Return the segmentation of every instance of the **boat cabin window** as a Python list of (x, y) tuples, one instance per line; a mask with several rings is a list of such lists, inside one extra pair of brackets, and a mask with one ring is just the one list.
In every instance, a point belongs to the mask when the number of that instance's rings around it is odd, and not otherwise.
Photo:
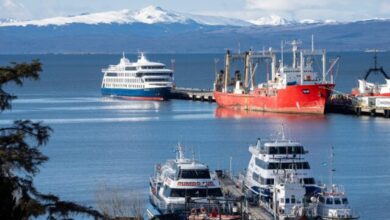
[(147, 82), (160, 82), (169, 81), (169, 79), (165, 78), (149, 78), (144, 80)]
[(304, 154), (304, 148), (301, 146), (289, 146), (287, 147), (268, 147), (267, 149), (267, 153), (271, 155), (286, 154)]
[(342, 198), (342, 203), (345, 205), (349, 204), (348, 203), (348, 199), (346, 198)]
[(290, 203), (290, 199), (288, 198), (286, 198), (285, 201), (286, 204), (289, 204)]
[(307, 162), (299, 162), (281, 163), (274, 163), (276, 162), (268, 163), (263, 161), (257, 158), (256, 158), (255, 162), (257, 166), (263, 169), (310, 169), (309, 163)]
[(256, 182), (260, 182), (260, 177), (257, 173), (253, 172), (252, 175), (252, 179), (256, 181)]
[(284, 202), (284, 198), (280, 198), (280, 203), (283, 204)]
[(334, 198), (334, 204), (339, 205), (341, 204), (341, 199), (339, 198)]
[(117, 77), (117, 73), (107, 73), (106, 76), (113, 77)]
[(331, 198), (326, 198), (326, 204), (331, 205), (333, 204), (333, 199)]
[(274, 183), (274, 179), (272, 178), (264, 178), (260, 176), (257, 173), (253, 172), (252, 175), (252, 179), (257, 182), (261, 184), (269, 185), (273, 185)]
[(296, 201), (295, 196), (296, 195), (292, 195), (291, 198), (291, 203), (294, 204), (295, 204)]
[(163, 194), (165, 197), (169, 197), (171, 194), (171, 188), (167, 186), (164, 186), (163, 193)]
[(158, 66), (141, 66), (142, 69), (162, 69), (165, 67), (161, 65)]
[(166, 72), (154, 73), (152, 72), (148, 73), (150, 72), (146, 73), (139, 72), (135, 75), (138, 77), (147, 76), (168, 76), (172, 77), (173, 73), (172, 75), (172, 72)]
[(185, 196), (194, 197), (206, 197), (208, 196), (221, 197), (223, 196), (220, 188), (198, 188), (194, 189), (171, 189), (171, 194), (165, 197), (187, 197)]
[(210, 173), (208, 169), (200, 170), (184, 170), (180, 169), (178, 177), (180, 178), (187, 179), (210, 179)]
[(320, 196), (319, 198), (319, 202), (322, 203), (326, 202), (325, 201), (324, 197)]
[(125, 67), (125, 70), (128, 71), (132, 70), (136, 70), (136, 67)]

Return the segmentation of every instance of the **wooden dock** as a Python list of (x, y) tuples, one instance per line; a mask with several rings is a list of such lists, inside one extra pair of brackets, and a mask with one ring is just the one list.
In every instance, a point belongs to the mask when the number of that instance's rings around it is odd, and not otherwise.
[(215, 99), (213, 95), (213, 90), (209, 89), (188, 88), (183, 88), (177, 87), (171, 90), (171, 99), (178, 99), (189, 100), (200, 101), (211, 102), (215, 102)]
[[(237, 185), (228, 175), (221, 175), (219, 178), (222, 189), (226, 192), (232, 197), (236, 199), (243, 198), (244, 196), (241, 186)], [(272, 220), (273, 218), (265, 209), (257, 205), (258, 206), (252, 206), (246, 203), (245, 203), (244, 207), (240, 207), (245, 213), (246, 216), (248, 216), (248, 219), (255, 220)]]

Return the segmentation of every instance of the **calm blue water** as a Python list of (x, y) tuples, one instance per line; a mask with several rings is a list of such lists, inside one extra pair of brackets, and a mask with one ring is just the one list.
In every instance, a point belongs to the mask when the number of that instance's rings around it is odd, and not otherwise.
[[(100, 94), (101, 68), (117, 62), (121, 55), (117, 55), (34, 55), (0, 56), (0, 64), (4, 65), (12, 61), (22, 61), (40, 58), (44, 65), (41, 80), (34, 82), (26, 81), (23, 87), (10, 86), (6, 88), (19, 96), (14, 102), (12, 111), (2, 112), (0, 120), (0, 126), (17, 119), (31, 119), (44, 122), (53, 128), (54, 132), (48, 145), (42, 149), (50, 158), (34, 181), (41, 191), (55, 193), (65, 199), (77, 201), (84, 204), (94, 205), (96, 191), (102, 184), (113, 185), (125, 191), (136, 190), (146, 193), (149, 175), (153, 172), (154, 165), (175, 156), (173, 150), (178, 141), (186, 145), (190, 155), (192, 151), (213, 169), (227, 169), (229, 165), (229, 158), (233, 157), (233, 167), (236, 172), (246, 168), (249, 158), (248, 145), (255, 142), (258, 137), (268, 137), (276, 133), (283, 123), (292, 138), (301, 141), (310, 153), (309, 159), (315, 175), (319, 180), (328, 181), (328, 168), (320, 165), (329, 160), (330, 147), (334, 146), (336, 171), (334, 180), (345, 186), (352, 205), (358, 211), (363, 219), (389, 219), (390, 188), (390, 119), (361, 117), (332, 114), (324, 116), (303, 116), (276, 114), (244, 114), (217, 109), (215, 104), (187, 101), (152, 102), (124, 101), (101, 98)], [(210, 88), (214, 77), (214, 58), (222, 59), (223, 54), (183, 55), (150, 55), (150, 59), (170, 63), (171, 58), (176, 60), (176, 81), (179, 86)], [(337, 78), (337, 90), (347, 92), (356, 85), (356, 81), (371, 64), (371, 54), (363, 53), (339, 53), (331, 56), (342, 56)], [(390, 70), (390, 53), (380, 53), (380, 60), (385, 69)], [(129, 58), (135, 60), (134, 55)], [(220, 61), (219, 68), (223, 67)]]

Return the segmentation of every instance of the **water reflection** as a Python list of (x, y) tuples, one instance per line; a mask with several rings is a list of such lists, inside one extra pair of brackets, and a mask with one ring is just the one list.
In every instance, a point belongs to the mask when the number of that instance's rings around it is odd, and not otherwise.
[(215, 111), (215, 117), (218, 118), (227, 118), (238, 119), (255, 118), (259, 119), (263, 118), (265, 119), (269, 118), (270, 119), (274, 118), (283, 119), (290, 121), (298, 120), (303, 121), (301, 120), (320, 121), (325, 121), (327, 116), (323, 115), (311, 114), (294, 114), (278, 113), (266, 112), (254, 111), (238, 110), (220, 107), (217, 107)]

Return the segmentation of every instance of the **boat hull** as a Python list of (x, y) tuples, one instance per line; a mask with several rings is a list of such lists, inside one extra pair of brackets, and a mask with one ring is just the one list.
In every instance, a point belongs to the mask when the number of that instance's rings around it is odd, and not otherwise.
[(167, 100), (169, 97), (171, 92), (171, 88), (169, 87), (164, 87), (160, 88), (138, 89), (121, 89), (107, 88), (103, 88), (101, 89), (102, 95), (109, 96), (113, 96), (124, 99), (131, 100), (160, 100), (158, 101)]
[(285, 113), (296, 113), (319, 114), (325, 114), (325, 105), (327, 100), (331, 93), (331, 92), (335, 85), (333, 84), (317, 84), (313, 85), (294, 85), (288, 86), (284, 89), (274, 90), (258, 89), (249, 94), (237, 94), (214, 91), (214, 96), (216, 101), (219, 106), (229, 108), (245, 110)]

